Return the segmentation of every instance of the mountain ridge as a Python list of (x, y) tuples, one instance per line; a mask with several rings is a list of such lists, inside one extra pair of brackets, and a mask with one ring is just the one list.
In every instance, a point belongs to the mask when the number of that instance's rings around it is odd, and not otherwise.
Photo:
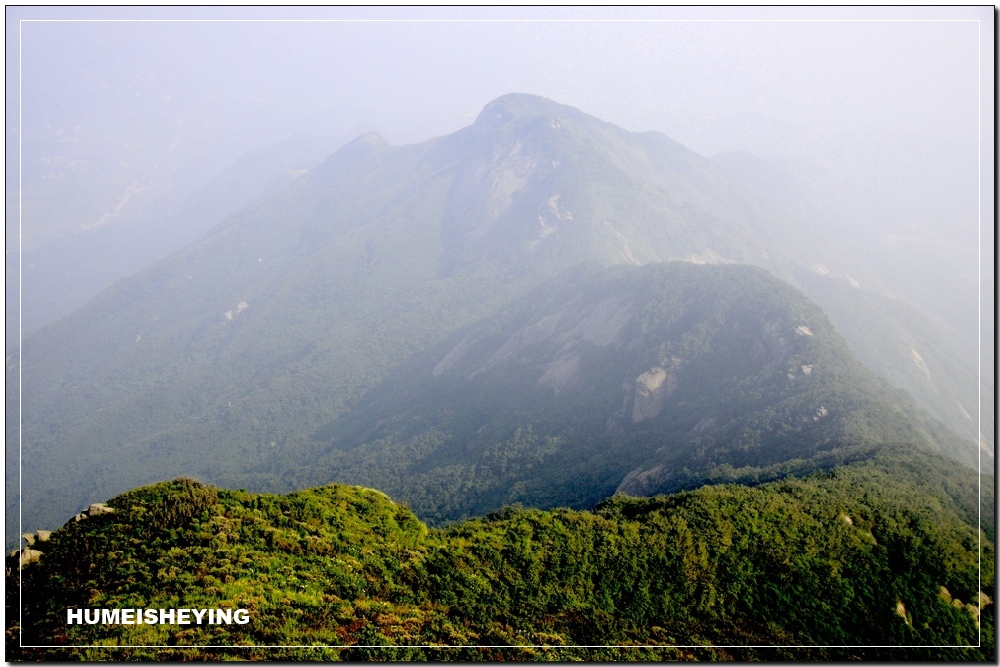
[(756, 268), (738, 265), (698, 266), (686, 262), (575, 270), (410, 360), (364, 396), (344, 416), (314, 433), (320, 454), (283, 470), (284, 489), (295, 480), (332, 480), (378, 487), (406, 501), (425, 521), (453, 520), (486, 513), (513, 501), (546, 508), (560, 504), (584, 509), (618, 490), (643, 495), (672, 492), (718, 481), (770, 479), (832, 467), (879, 443), (906, 442), (909, 448), (944, 452), (970, 466), (976, 461), (968, 446), (917, 408), (903, 392), (891, 390), (855, 360), (821, 311), (798, 291)]
[[(48, 522), (130, 486), (185, 474), (259, 489), (273, 482), (280, 459), (310, 451), (314, 433), (346, 412), (361, 395), (413, 355), (493, 313), (580, 262), (641, 263), (672, 257), (700, 263), (762, 262), (779, 277), (792, 281), (812, 256), (769, 244), (798, 238), (793, 222), (741, 188), (717, 166), (659, 135), (630, 133), (569, 108), (515, 96), (500, 99), (511, 118), (494, 128), (470, 126), (445, 137), (396, 148), (367, 134), (342, 148), (276, 196), (226, 219), (195, 243), (105, 291), (88, 306), (25, 340), (20, 357), (8, 359), (8, 412), (16, 408), (18, 369), (24, 379), (21, 409), (23, 434), (8, 428), (8, 456), (17, 456), (16, 442), (24, 442), (25, 498), (29, 523)], [(845, 283), (834, 295), (850, 307), (853, 288)], [(8, 485), (8, 515), (18, 502), (13, 482)], [(536, 103), (564, 116), (530, 115)], [(808, 253), (822, 253), (814, 239)]]
[[(989, 660), (994, 650), (992, 570), (979, 574), (976, 531), (966, 522), (976, 500), (965, 485), (941, 488), (954, 464), (928, 453), (902, 463), (886, 454), (824, 474), (752, 487), (726, 485), (655, 498), (612, 497), (590, 512), (510, 508), (440, 530), (427, 528), (410, 511), (376, 490), (334, 485), (279, 496), (228, 491), (183, 478), (133, 490), (109, 500), (103, 511), (37, 538), (30, 563), (7, 568), (8, 612), (23, 599), (21, 614), (7, 613), (7, 659), (117, 660), (198, 659), (494, 660), (499, 659), (903, 659)], [(246, 609), (249, 623), (104, 625), (66, 624), (67, 609)], [(994, 545), (979, 538), (987, 562)]]

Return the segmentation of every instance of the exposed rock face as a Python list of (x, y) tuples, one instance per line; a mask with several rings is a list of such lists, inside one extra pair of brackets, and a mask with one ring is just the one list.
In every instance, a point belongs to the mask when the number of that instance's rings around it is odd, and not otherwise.
[(639, 496), (645, 495), (646, 489), (655, 487), (659, 480), (660, 474), (664, 469), (664, 465), (658, 465), (649, 469), (637, 468), (631, 471), (625, 476), (616, 489), (615, 493), (625, 493), (630, 495)]
[(552, 389), (556, 394), (560, 394), (577, 385), (580, 375), (580, 366), (582, 358), (578, 350), (574, 349), (558, 357), (547, 366), (543, 374), (538, 380), (538, 384)]
[(573, 308), (572, 302), (560, 311), (543, 317), (521, 328), (508, 338), (486, 365), (485, 370), (497, 364), (513, 358), (525, 351), (530, 346), (537, 344), (555, 337), (568, 312)]
[(670, 396), (676, 388), (677, 384), (675, 375), (658, 366), (641, 374), (635, 381), (635, 389), (633, 401), (632, 418), (633, 423), (637, 423), (657, 417), (665, 407)]
[(476, 341), (473, 337), (467, 336), (451, 350), (437, 363), (432, 372), (433, 377), (437, 377), (454, 367), (472, 347)]
[(931, 378), (931, 373), (922, 356), (918, 353), (916, 349), (911, 348), (911, 354), (913, 362), (925, 375), (928, 380), (932, 379)]
[(952, 606), (959, 610), (964, 610), (970, 615), (977, 627), (980, 625), (980, 617), (981, 609), (987, 605), (992, 604), (992, 600), (983, 592), (979, 591), (977, 602), (980, 604), (968, 603), (963, 603), (959, 598), (953, 598), (950, 592), (943, 584), (939, 589), (938, 597), (944, 604)]
[(818, 421), (829, 414), (829, 412), (826, 407), (821, 405), (815, 412), (810, 419), (814, 422)]
[(42, 555), (41, 551), (25, 548), (20, 555), (20, 564), (22, 567), (38, 561)]
[[(7, 568), (9, 573), (15, 563), (22, 567), (38, 561), (44, 555), (42, 551), (31, 548), (36, 542), (40, 544), (49, 542), (53, 531), (49, 530), (38, 530), (33, 533), (25, 533), (21, 536), (27, 544), (21, 551), (13, 550), (7, 554)], [(93, 503), (87, 508), (75, 515), (70, 521), (77, 522), (96, 516), (115, 513), (115, 509), (103, 503)]]
[(895, 608), (896, 613), (902, 618), (907, 625), (911, 624), (904, 604), (902, 601), (898, 601)]
[(621, 302), (613, 297), (589, 307), (581, 303), (581, 299), (574, 299), (557, 312), (541, 318), (520, 329), (505, 342), (489, 362), (487, 369), (497, 363), (511, 359), (525, 351), (529, 346), (549, 340), (562, 344), (566, 353), (574, 343), (584, 342), (599, 346), (605, 346), (617, 342), (620, 333), (630, 319), (630, 306)]
[(248, 308), (249, 304), (245, 301), (240, 301), (234, 309), (225, 312), (224, 316), (227, 321), (231, 321), (236, 316)]
[(105, 505), (104, 503), (92, 503), (89, 507), (85, 512), (90, 516), (94, 516), (104, 514), (114, 513), (114, 509)]
[[(33, 533), (24, 533), (22, 537), (28, 545), (21, 550), (12, 550), (7, 557), (8, 561), (7, 566), (9, 572), (13, 562), (22, 567), (38, 561), (44, 555), (42, 551), (31, 548), (36, 542), (40, 544), (49, 542), (53, 531), (49, 530), (38, 530)], [(83, 521), (95, 516), (115, 513), (115, 509), (103, 503), (94, 503), (74, 516), (71, 521), (76, 522)]]
[[(560, 310), (529, 322), (509, 336), (492, 355), (487, 363), (472, 373), (470, 379), (499, 365), (530, 355), (530, 348), (543, 343), (556, 343), (562, 347), (544, 368), (537, 381), (540, 386), (547, 387), (559, 394), (572, 389), (579, 383), (582, 358), (579, 345), (588, 344), (600, 347), (622, 343), (620, 334), (632, 318), (632, 306), (621, 299), (610, 298), (590, 306), (578, 298), (566, 304)], [(436, 377), (461, 365), (462, 361), (481, 340), (473, 337), (466, 337), (445, 355), (433, 369), (432, 374)]]
[(692, 429), (692, 433), (702, 433), (716, 426), (718, 419), (713, 416), (709, 416), (700, 420)]
[[(770, 321), (763, 325), (751, 345), (750, 354), (752, 360), (757, 363), (775, 364), (784, 360), (788, 355), (790, 348), (790, 343), (785, 333), (787, 325), (780, 321)], [(806, 327), (798, 327), (803, 330)]]
[(555, 232), (564, 224), (573, 220), (573, 216), (571, 212), (563, 209), (559, 204), (560, 194), (555, 194), (547, 199), (547, 204), (537, 218), (539, 226), (537, 231), (529, 243), (529, 250), (535, 250), (544, 238)]
[(494, 233), (503, 235), (504, 230), (496, 223), (511, 210), (517, 195), (523, 191), (530, 182), (537, 182), (550, 170), (543, 149), (534, 142), (483, 127), (486, 131), (479, 137), (480, 143), (472, 158), (467, 161), (460, 172), (453, 188), (447, 216), (452, 220), (450, 234), (464, 250), (486, 247), (502, 240), (490, 237)]
[(106, 514), (114, 513), (114, 509), (102, 503), (93, 503), (88, 508), (83, 510), (73, 517), (73, 521), (77, 522), (85, 520), (91, 517)]

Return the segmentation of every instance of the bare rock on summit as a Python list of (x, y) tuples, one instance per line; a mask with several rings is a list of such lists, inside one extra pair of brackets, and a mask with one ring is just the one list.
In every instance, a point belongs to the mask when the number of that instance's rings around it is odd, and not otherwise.
[(114, 513), (114, 508), (110, 507), (103, 503), (93, 503), (87, 508), (75, 515), (72, 520), (75, 522), (79, 522), (95, 516)]
[(41, 551), (25, 548), (20, 555), (20, 564), (22, 567), (38, 561), (42, 555)]
[(104, 503), (92, 503), (86, 512), (89, 516), (97, 516), (97, 515), (113, 513), (114, 509), (105, 505)]

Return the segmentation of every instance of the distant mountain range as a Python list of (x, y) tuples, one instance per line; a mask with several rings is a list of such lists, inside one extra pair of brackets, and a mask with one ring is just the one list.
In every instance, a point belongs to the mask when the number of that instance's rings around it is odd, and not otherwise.
[[(108, 288), (84, 307), (25, 339), (20, 356), (7, 356), (8, 416), (16, 416), (17, 379), (22, 392), (21, 422), (8, 418), (8, 518), (18, 509), (17, 454), (23, 472), (20, 503), (27, 530), (57, 526), (80, 508), (136, 486), (180, 475), (252, 490), (288, 490), (318, 483), (364, 479), (404, 493), (431, 520), (468, 516), (513, 501), (590, 506), (617, 489), (647, 494), (715, 480), (759, 480), (836, 464), (878, 445), (903, 442), (917, 449), (943, 452), (968, 465), (977, 459), (976, 379), (920, 313), (868, 288), (878, 281), (815, 228), (770, 204), (713, 163), (658, 133), (630, 133), (569, 107), (529, 95), (507, 95), (486, 106), (472, 127), (419, 144), (394, 148), (374, 134), (362, 135), (267, 199), (227, 218), (195, 242)], [(854, 360), (851, 353), (917, 401), (877, 380)]]

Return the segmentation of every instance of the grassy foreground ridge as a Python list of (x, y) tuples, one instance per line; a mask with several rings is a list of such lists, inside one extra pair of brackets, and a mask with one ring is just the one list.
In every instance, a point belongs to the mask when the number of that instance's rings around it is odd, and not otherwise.
[[(116, 511), (69, 523), (32, 548), (42, 552), (38, 561), (19, 569), (7, 559), (7, 660), (288, 659), (394, 660), (399, 659), (665, 660), (672, 659), (934, 659), (991, 660), (994, 653), (993, 534), (976, 533), (977, 491), (973, 474), (955, 476), (956, 466), (935, 455), (909, 453), (905, 460), (887, 451), (863, 463), (754, 487), (722, 485), (653, 498), (612, 497), (591, 511), (510, 508), (440, 529), (430, 529), (411, 512), (374, 489), (334, 485), (278, 496), (217, 489), (186, 478), (132, 490), (107, 502)], [(245, 625), (66, 625), (66, 608), (245, 608), (252, 619)]]

